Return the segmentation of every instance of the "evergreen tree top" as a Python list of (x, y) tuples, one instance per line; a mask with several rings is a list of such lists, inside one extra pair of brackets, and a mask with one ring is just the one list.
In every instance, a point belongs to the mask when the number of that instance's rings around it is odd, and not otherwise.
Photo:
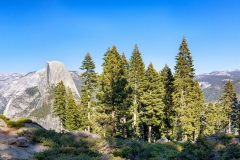
[(134, 49), (133, 53), (134, 52), (139, 52), (137, 44), (135, 44)]
[(151, 61), (148, 67), (148, 69), (154, 69), (152, 62)]
[(179, 50), (183, 53), (188, 54), (190, 54), (190, 51), (189, 51), (187, 42), (185, 37), (183, 37), (182, 42), (180, 45), (180, 46)]
[(185, 37), (184, 37), (181, 44), (179, 49), (180, 51), (176, 57), (176, 66), (174, 67), (176, 72), (175, 71), (175, 76), (181, 77), (184, 78), (188, 77), (190, 78), (194, 78), (195, 71), (191, 54), (188, 47)]
[(132, 53), (132, 56), (131, 56), (129, 61), (130, 69), (132, 73), (130, 74), (139, 74), (134, 76), (137, 76), (139, 75), (140, 77), (144, 74), (145, 68), (145, 66), (142, 59), (141, 54), (138, 49), (137, 45), (136, 44)]
[(121, 58), (122, 57), (123, 62), (128, 62), (128, 61), (123, 51)]
[(85, 57), (83, 63), (82, 61), (82, 66), (79, 68), (82, 70), (87, 70), (87, 72), (94, 72), (95, 66), (95, 65), (91, 57), (90, 53), (87, 53)]

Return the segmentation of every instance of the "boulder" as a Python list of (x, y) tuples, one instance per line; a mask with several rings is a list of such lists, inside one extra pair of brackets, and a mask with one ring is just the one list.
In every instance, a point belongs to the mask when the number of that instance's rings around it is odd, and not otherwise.
[(36, 124), (32, 123), (25, 123), (25, 126), (18, 129), (18, 133), (22, 132), (23, 131), (30, 131), (35, 129), (39, 129), (42, 128), (42, 127)]
[(0, 133), (0, 140), (6, 136), (2, 133)]
[(102, 137), (100, 135), (88, 132), (82, 132), (78, 131), (76, 132), (69, 132), (67, 133), (76, 137), (85, 138), (87, 138), (98, 139)]
[(23, 137), (18, 137), (16, 140), (16, 146), (21, 147), (28, 147), (30, 145), (28, 141), (28, 140)]
[(169, 142), (169, 140), (165, 138), (162, 138), (158, 140), (157, 139), (156, 143)]
[(14, 137), (7, 137), (3, 139), (1, 143), (4, 144), (11, 145), (15, 143), (16, 143), (17, 139)]
[(7, 127), (7, 125), (4, 120), (0, 118), (0, 127)]

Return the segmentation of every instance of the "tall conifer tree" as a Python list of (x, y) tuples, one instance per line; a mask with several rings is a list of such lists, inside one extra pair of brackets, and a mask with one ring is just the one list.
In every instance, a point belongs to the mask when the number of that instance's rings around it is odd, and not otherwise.
[(151, 62), (147, 69), (144, 76), (143, 86), (143, 94), (141, 97), (142, 106), (143, 108), (141, 113), (143, 122), (148, 126), (148, 142), (151, 142), (152, 128), (153, 127), (157, 127), (158, 129), (154, 132), (159, 132), (160, 128), (162, 128), (163, 124), (164, 116), (164, 101), (163, 103), (164, 95), (164, 86), (161, 80), (159, 75), (152, 65), (152, 63)]
[(198, 117), (200, 115), (199, 110), (199, 106), (195, 107), (195, 104), (202, 105), (200, 101), (202, 101), (200, 99), (196, 100), (194, 99), (196, 96), (201, 94), (200, 91), (196, 85), (196, 83), (193, 78), (195, 73), (194, 74), (195, 69), (193, 67), (193, 62), (191, 54), (188, 48), (188, 46), (185, 37), (184, 37), (180, 46), (179, 51), (180, 51), (176, 57), (176, 62), (174, 78), (174, 87), (173, 98), (174, 106), (176, 114), (175, 124), (176, 138), (179, 140), (184, 140), (186, 136), (190, 137), (193, 133), (194, 135), (195, 130), (198, 126), (196, 125), (200, 124), (195, 120), (198, 118), (190, 117), (189, 116), (189, 115), (194, 113)]
[(235, 122), (236, 122), (239, 110), (238, 106), (238, 102), (237, 100), (235, 91), (233, 83), (229, 80), (225, 85), (220, 99), (220, 103), (222, 104), (223, 109), (228, 117), (228, 133), (231, 133), (231, 125), (232, 125), (236, 126)]
[(80, 125), (79, 111), (73, 95), (71, 90), (68, 86), (68, 89), (66, 99), (66, 129), (70, 130), (70, 131), (79, 129)]
[[(123, 137), (126, 138), (127, 138), (127, 135), (129, 135), (131, 130), (130, 126), (131, 124), (131, 120), (130, 107), (132, 104), (132, 89), (130, 83), (128, 83), (126, 87), (127, 97), (128, 98), (124, 99), (119, 113), (119, 121), (123, 122), (121, 123), (120, 124), (120, 130), (122, 130)], [(128, 81), (130, 77), (129, 70), (129, 63), (124, 53), (123, 52), (121, 56), (124, 66), (124, 76), (126, 79)]]
[(139, 50), (137, 45), (135, 45), (132, 55), (129, 61), (129, 76), (130, 74), (129, 81), (130, 85), (133, 90), (133, 103), (132, 110), (133, 118), (133, 122), (134, 136), (139, 136), (139, 122), (140, 124), (139, 116), (138, 114), (141, 108), (140, 97), (141, 97), (140, 93), (141, 91), (140, 84), (142, 83), (144, 75), (145, 70), (145, 66), (142, 59), (141, 54)]
[(205, 134), (213, 134), (215, 131), (215, 127), (217, 118), (219, 118), (218, 114), (217, 116), (216, 113), (216, 109), (213, 103), (214, 102), (209, 102), (207, 108), (206, 107), (206, 112), (204, 114), (205, 121), (206, 123), (204, 127), (203, 132)]
[(66, 113), (66, 91), (65, 86), (63, 82), (64, 81), (59, 81), (61, 82), (57, 83), (56, 88), (55, 86), (54, 96), (53, 111), (55, 115), (59, 116), (60, 120), (61, 132), (62, 132), (64, 126), (65, 129)]
[(164, 113), (165, 117), (164, 119), (165, 129), (167, 133), (167, 135), (169, 134), (169, 130), (172, 130), (173, 126), (173, 122), (175, 114), (175, 112), (173, 106), (173, 97), (174, 85), (173, 87), (174, 78), (172, 74), (171, 69), (167, 66), (169, 65), (165, 65), (165, 67), (161, 70), (160, 75), (162, 83), (163, 81), (165, 92), (163, 101), (165, 105), (164, 109)]
[(104, 113), (111, 114), (111, 118), (112, 136), (116, 136), (116, 117), (116, 113), (119, 113), (121, 106), (123, 102), (127, 97), (126, 87), (127, 85), (127, 81), (124, 75), (124, 64), (121, 57), (118, 52), (116, 47), (114, 45), (111, 50), (108, 50), (104, 57), (103, 70), (102, 74), (100, 76), (100, 87), (99, 102), (104, 109)]
[(81, 91), (82, 95), (81, 96), (81, 103), (80, 105), (82, 113), (81, 114), (84, 118), (85, 116), (85, 123), (84, 123), (87, 127), (87, 129), (90, 133), (90, 126), (92, 121), (91, 118), (91, 114), (93, 111), (92, 106), (94, 103), (95, 94), (97, 83), (97, 75), (95, 71), (95, 65), (91, 57), (90, 53), (87, 53), (84, 59), (80, 68), (82, 70), (84, 70), (80, 77), (84, 81), (83, 84)]

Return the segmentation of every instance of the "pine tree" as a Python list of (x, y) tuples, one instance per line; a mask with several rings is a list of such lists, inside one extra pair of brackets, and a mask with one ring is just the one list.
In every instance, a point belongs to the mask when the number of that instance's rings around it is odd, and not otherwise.
[(167, 135), (169, 134), (169, 130), (172, 130), (173, 128), (173, 122), (175, 114), (173, 106), (174, 106), (173, 101), (173, 97), (172, 95), (174, 90), (173, 81), (174, 83), (174, 78), (172, 74), (171, 69), (167, 66), (169, 65), (165, 65), (165, 67), (161, 70), (160, 74), (161, 80), (163, 83), (164, 84), (164, 88), (165, 92), (163, 101), (165, 105), (164, 110), (164, 114), (165, 116), (164, 121), (165, 127), (164, 127), (167, 133)]
[(141, 108), (140, 97), (141, 97), (140, 93), (141, 91), (140, 84), (142, 83), (144, 75), (145, 70), (145, 66), (142, 59), (141, 54), (139, 50), (137, 45), (135, 45), (132, 55), (129, 62), (129, 76), (130, 74), (129, 81), (130, 85), (133, 90), (133, 103), (132, 110), (133, 118), (133, 122), (134, 136), (139, 136), (139, 125), (140, 121), (138, 113), (140, 112)]
[(67, 130), (71, 130), (70, 131), (79, 129), (79, 128), (81, 124), (79, 116), (79, 111), (73, 95), (71, 90), (68, 86), (68, 90), (66, 98), (66, 127)]
[(119, 113), (119, 111), (124, 100), (125, 99), (127, 98), (127, 94), (126, 90), (127, 82), (126, 78), (124, 76), (124, 64), (115, 46), (114, 45), (110, 51), (109, 49), (105, 55), (104, 56), (106, 57), (102, 58), (106, 61), (103, 64), (103, 71), (101, 75), (100, 76), (100, 88), (99, 101), (100, 107), (102, 107), (100, 110), (104, 111), (105, 114), (111, 114), (111, 118), (112, 136), (116, 136), (116, 117), (119, 116), (115, 114)]
[(143, 84), (144, 82), (143, 91), (143, 95), (141, 96), (141, 100), (143, 109), (141, 113), (143, 122), (148, 126), (148, 142), (151, 142), (152, 128), (152, 127), (156, 127), (159, 129), (155, 132), (159, 132), (160, 128), (162, 128), (163, 124), (164, 116), (164, 105), (165, 105), (163, 101), (164, 97), (164, 86), (161, 80), (159, 75), (152, 65), (152, 63), (150, 63), (145, 73), (144, 79)]
[(220, 102), (217, 102), (215, 105), (215, 112), (217, 116), (215, 124), (215, 131), (218, 133), (220, 133), (221, 130), (225, 128), (226, 125), (225, 125), (228, 121), (228, 116), (224, 110)]
[(231, 125), (232, 125), (236, 126), (236, 122), (239, 110), (238, 106), (238, 102), (237, 100), (235, 91), (233, 83), (229, 80), (225, 85), (220, 100), (220, 102), (228, 118), (228, 133), (231, 133)]
[(86, 71), (82, 73), (80, 77), (84, 81), (81, 90), (82, 95), (81, 96), (81, 105), (80, 103), (81, 111), (81, 116), (85, 118), (84, 123), (85, 121), (83, 128), (86, 127), (90, 133), (90, 125), (92, 121), (91, 120), (91, 114), (93, 110), (92, 107), (93, 103), (94, 105), (95, 94), (97, 83), (97, 75), (95, 72), (95, 65), (89, 53), (87, 53), (85, 57), (81, 67), (80, 68), (81, 70), (85, 70)]
[(204, 134), (213, 134), (215, 130), (216, 120), (217, 122), (218, 115), (216, 115), (216, 110), (214, 105), (213, 102), (209, 102), (207, 108), (206, 107), (206, 112), (204, 113), (205, 121), (206, 123), (204, 128), (203, 131)]
[[(183, 38), (182, 42), (179, 49), (180, 51), (176, 57), (176, 62), (174, 78), (174, 87), (173, 98), (174, 106), (176, 114), (175, 124), (176, 138), (179, 140), (183, 140), (185, 135), (186, 136), (190, 137), (193, 133), (194, 136), (195, 129), (198, 127), (196, 126), (198, 122), (195, 122), (196, 118), (192, 117), (189, 117), (189, 114), (200, 114), (198, 108), (196, 108), (197, 112), (195, 112), (195, 107), (194, 109), (195, 104), (201, 103), (202, 102), (197, 102), (194, 98), (200, 93), (194, 93), (196, 89), (198, 89), (194, 80), (194, 74), (195, 69), (193, 67), (193, 62), (191, 54), (188, 48), (188, 46), (185, 38)], [(194, 120), (194, 122), (191, 122), (191, 120)]]
[[(123, 100), (123, 102), (121, 106), (120, 112), (118, 113), (119, 115), (119, 119), (117, 120), (123, 122), (118, 126), (120, 127), (119, 130), (122, 130), (123, 137), (126, 138), (127, 138), (128, 134), (129, 136), (131, 131), (130, 124), (131, 126), (131, 120), (130, 107), (132, 104), (132, 89), (129, 83), (128, 83), (126, 87), (127, 98)], [(126, 80), (129, 80), (130, 77), (129, 72), (129, 63), (124, 53), (123, 52), (121, 57), (124, 65), (124, 78), (126, 78)]]
[(62, 133), (63, 127), (65, 128), (66, 114), (66, 91), (65, 86), (62, 80), (61, 82), (60, 80), (59, 84), (58, 82), (55, 88), (54, 97), (53, 109), (53, 113), (55, 113), (55, 115), (59, 116), (60, 120), (61, 130)]
[(204, 97), (201, 89), (199, 85), (198, 81), (194, 81), (194, 86), (192, 87), (192, 91), (189, 92), (189, 94), (186, 98), (187, 104), (187, 108), (183, 117), (182, 117), (184, 120), (184, 124), (183, 129), (185, 130), (185, 134), (189, 136), (189, 137), (192, 136), (192, 140), (196, 140), (197, 134), (198, 136), (201, 132), (201, 126), (203, 125), (203, 121), (201, 121), (201, 117), (203, 117), (206, 110), (206, 107), (204, 103)]

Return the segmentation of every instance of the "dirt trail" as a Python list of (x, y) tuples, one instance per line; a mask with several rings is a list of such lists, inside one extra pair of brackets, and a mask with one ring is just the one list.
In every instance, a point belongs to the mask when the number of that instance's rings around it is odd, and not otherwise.
[(19, 129), (16, 128), (8, 128), (4, 130), (0, 129), (2, 130), (0, 132), (4, 134), (6, 136), (12, 135), (16, 135), (16, 131)]

